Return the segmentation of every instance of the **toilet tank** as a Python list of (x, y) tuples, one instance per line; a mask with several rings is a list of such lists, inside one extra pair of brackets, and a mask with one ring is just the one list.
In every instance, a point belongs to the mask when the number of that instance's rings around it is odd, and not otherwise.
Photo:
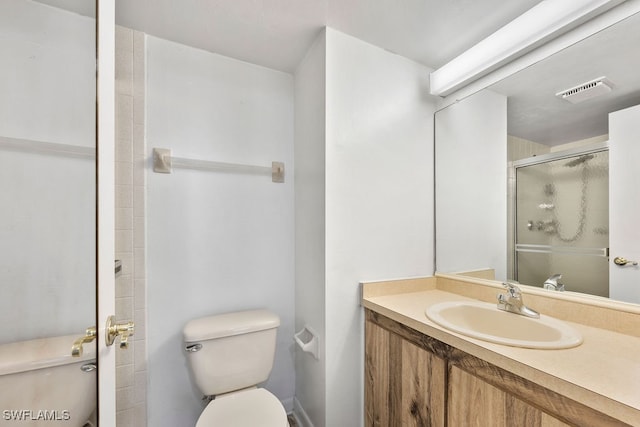
[(192, 320), (185, 325), (183, 332), (186, 355), (193, 379), (200, 390), (207, 396), (225, 393), (257, 385), (267, 380), (273, 365), (276, 343), (276, 334), (280, 321), (277, 315), (266, 310), (253, 310), (221, 314)]

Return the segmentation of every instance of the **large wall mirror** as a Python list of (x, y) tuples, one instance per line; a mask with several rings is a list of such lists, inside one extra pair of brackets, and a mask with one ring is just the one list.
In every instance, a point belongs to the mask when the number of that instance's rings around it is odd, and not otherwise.
[(83, 426), (93, 415), (96, 406), (96, 341), (79, 345), (85, 337), (90, 342), (91, 332), (86, 329), (96, 326), (96, 119), (96, 34), (95, 1), (83, 2), (82, 14), (59, 8), (63, 1), (2, 0), (0, 4), (0, 186), (2, 205), (0, 213), (0, 324), (0, 410), (3, 422), (9, 425), (47, 425)]
[(640, 260), (640, 243), (634, 222), (625, 223), (625, 216), (640, 218), (638, 188), (640, 177), (633, 169), (638, 154), (632, 140), (640, 141), (640, 132), (636, 132), (640, 116), (640, 92), (640, 15), (634, 15), (436, 113), (436, 271), (476, 275), (546, 288), (550, 291), (565, 290), (640, 303), (640, 267), (634, 263)]

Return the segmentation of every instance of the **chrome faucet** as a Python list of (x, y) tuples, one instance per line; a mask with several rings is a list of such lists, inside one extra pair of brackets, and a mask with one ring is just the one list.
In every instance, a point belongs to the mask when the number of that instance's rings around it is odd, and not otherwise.
[(533, 318), (539, 318), (540, 314), (536, 311), (531, 309), (523, 304), (521, 291), (517, 286), (509, 283), (503, 283), (503, 286), (507, 289), (506, 293), (498, 295), (498, 299), (497, 308), (501, 310)]
[(564, 284), (559, 283), (561, 278), (562, 278), (562, 274), (554, 274), (545, 281), (543, 285), (544, 289), (552, 290), (557, 291), (564, 291), (565, 289)]

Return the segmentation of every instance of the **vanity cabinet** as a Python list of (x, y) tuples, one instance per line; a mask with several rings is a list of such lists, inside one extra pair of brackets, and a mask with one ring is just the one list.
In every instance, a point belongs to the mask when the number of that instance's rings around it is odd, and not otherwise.
[(372, 321), (367, 321), (365, 336), (365, 426), (445, 426), (445, 416), (447, 363), (445, 359), (425, 349), (423, 345), (412, 340), (403, 338), (400, 334), (394, 333)]
[(365, 319), (365, 426), (436, 426), (549, 427), (574, 426), (624, 426), (628, 425), (557, 393), (433, 338), (366, 308)]
[(518, 398), (514, 394), (506, 392), (455, 366), (451, 366), (448, 379), (449, 396), (448, 405), (448, 426), (484, 426), (507, 427), (519, 426), (560, 427), (569, 425)]

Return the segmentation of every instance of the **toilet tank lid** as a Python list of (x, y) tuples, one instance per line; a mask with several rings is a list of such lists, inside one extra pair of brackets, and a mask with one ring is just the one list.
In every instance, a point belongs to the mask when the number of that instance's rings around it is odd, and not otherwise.
[(280, 323), (279, 317), (275, 314), (267, 310), (262, 309), (222, 314), (195, 319), (188, 322), (183, 329), (184, 342), (193, 342), (237, 335), (269, 329), (277, 328)]

